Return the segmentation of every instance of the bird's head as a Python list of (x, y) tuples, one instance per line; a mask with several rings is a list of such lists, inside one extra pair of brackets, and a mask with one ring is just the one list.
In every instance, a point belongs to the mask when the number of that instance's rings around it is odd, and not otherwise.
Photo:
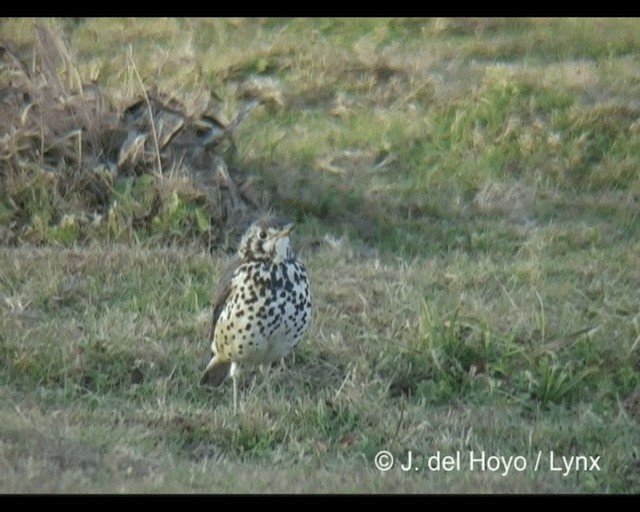
[(242, 260), (272, 260), (276, 263), (284, 261), (293, 257), (293, 252), (289, 235), (295, 224), (270, 216), (258, 220), (249, 227), (241, 240), (239, 248), (239, 255)]

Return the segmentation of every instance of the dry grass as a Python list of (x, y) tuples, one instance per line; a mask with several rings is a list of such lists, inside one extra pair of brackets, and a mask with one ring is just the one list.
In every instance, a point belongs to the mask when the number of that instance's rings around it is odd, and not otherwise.
[[(385, 261), (348, 248), (325, 243), (303, 255), (312, 270), (316, 308), (312, 331), (284, 372), (275, 372), (266, 382), (260, 374), (246, 377), (239, 414), (234, 416), (229, 386), (213, 392), (196, 387), (198, 376), (207, 358), (206, 336), (211, 284), (224, 261), (193, 250), (144, 250), (119, 247), (67, 251), (21, 249), (2, 252), (2, 281), (6, 290), (2, 307), (3, 409), (3, 488), (10, 492), (74, 491), (231, 492), (517, 492), (630, 491), (637, 487), (633, 447), (637, 442), (637, 342), (633, 344), (634, 313), (622, 309), (637, 292), (632, 285), (636, 266), (595, 262), (606, 281), (584, 275), (584, 263), (578, 259), (531, 271), (532, 260), (516, 258), (509, 266), (486, 259), (472, 261), (463, 253), (411, 264)], [(525, 456), (530, 469), (538, 452), (545, 456), (544, 470), (497, 474), (463, 466), (460, 470), (435, 473), (426, 469), (426, 456), (460, 454), (468, 465), (471, 450), (488, 455)], [(549, 452), (601, 457), (602, 471), (573, 473), (567, 479), (550, 468)], [(419, 474), (379, 473), (372, 465), (374, 454), (385, 448), (405, 462), (408, 449), (418, 458)], [(585, 278), (592, 281), (585, 296), (576, 295)], [(300, 468), (309, 476), (300, 481)]]
[[(4, 64), (1, 113), (5, 122), (0, 132), (0, 176), (5, 184), (0, 212), (7, 221), (3, 227), (3, 242), (17, 245), (23, 242), (44, 243), (52, 241), (69, 244), (103, 236), (118, 240), (138, 229), (160, 224), (166, 230), (166, 217), (177, 217), (176, 212), (182, 205), (181, 218), (171, 218), (191, 236), (199, 236), (209, 246), (219, 245), (222, 235), (242, 224), (247, 211), (266, 206), (249, 198), (247, 187), (239, 187), (229, 171), (223, 156), (233, 133), (259, 103), (255, 98), (248, 101), (230, 122), (220, 112), (220, 102), (200, 84), (196, 91), (163, 93), (156, 85), (145, 86), (131, 51), (127, 54), (126, 81), (135, 84), (135, 92), (126, 104), (119, 101), (100, 84), (82, 79), (77, 60), (59, 27), (36, 24), (31, 67), (26, 64), (28, 56), (22, 57), (7, 45), (1, 47)], [(129, 197), (132, 189), (139, 188), (141, 197)], [(124, 204), (125, 214), (116, 211), (118, 203)]]

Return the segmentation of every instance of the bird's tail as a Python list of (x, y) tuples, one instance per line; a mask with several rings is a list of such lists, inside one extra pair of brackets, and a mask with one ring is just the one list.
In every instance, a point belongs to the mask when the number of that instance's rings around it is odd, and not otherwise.
[(229, 374), (232, 363), (228, 360), (222, 361), (215, 355), (208, 364), (200, 380), (200, 385), (207, 386), (216, 387), (220, 386), (225, 379)]

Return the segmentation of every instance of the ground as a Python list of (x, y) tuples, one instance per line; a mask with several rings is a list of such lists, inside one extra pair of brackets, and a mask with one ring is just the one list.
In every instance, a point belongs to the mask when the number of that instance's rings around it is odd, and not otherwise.
[[(261, 100), (221, 152), (247, 208), (268, 207), (297, 221), (292, 240), (310, 272), (315, 309), (311, 331), (284, 366), (245, 374), (238, 414), (233, 413), (231, 382), (215, 391), (197, 386), (209, 356), (208, 331), (215, 282), (238, 241), (235, 228), (212, 237), (209, 223), (223, 210), (188, 177), (166, 170), (113, 175), (104, 183), (104, 213), (87, 196), (78, 178), (96, 170), (82, 158), (51, 166), (52, 151), (21, 153), (9, 141), (41, 141), (40, 135), (3, 127), (0, 208), (0, 488), (1, 492), (356, 493), (638, 493), (640, 489), (640, 265), (639, 227), (640, 72), (634, 62), (640, 45), (637, 19), (514, 19), (72, 19), (38, 20), (66, 40), (76, 75), (103, 87), (117, 110), (141, 95), (141, 84), (174, 94), (192, 111), (202, 90), (214, 90), (228, 119), (252, 98)], [(33, 19), (10, 19), (0, 22), (0, 38), (19, 55), (29, 55), (36, 36)], [(4, 90), (16, 77), (0, 67)]]

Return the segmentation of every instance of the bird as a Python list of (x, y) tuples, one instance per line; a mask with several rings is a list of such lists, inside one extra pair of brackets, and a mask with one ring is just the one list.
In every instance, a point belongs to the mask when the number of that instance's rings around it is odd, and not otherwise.
[(295, 348), (309, 329), (312, 315), (312, 303), (309, 276), (306, 268), (293, 249), (290, 237), (294, 224), (268, 213), (252, 223), (242, 237), (237, 252), (219, 279), (216, 288), (209, 338), (212, 356), (200, 380), (200, 385), (218, 387), (230, 376), (233, 382), (233, 396), (234, 412), (237, 411), (237, 381), (241, 367), (259, 365), (266, 369), (273, 361), (281, 360)]

